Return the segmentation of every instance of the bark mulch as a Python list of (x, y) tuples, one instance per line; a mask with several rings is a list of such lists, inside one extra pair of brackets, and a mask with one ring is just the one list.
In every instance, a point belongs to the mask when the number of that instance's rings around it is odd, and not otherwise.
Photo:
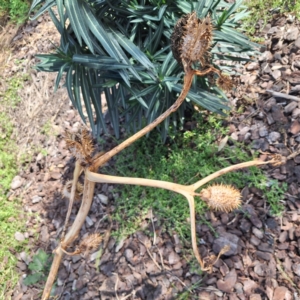
[[(202, 274), (190, 253), (186, 250), (191, 245), (183, 245), (175, 233), (165, 232), (156, 224), (155, 213), (146, 220), (149, 231), (155, 232), (155, 238), (140, 231), (118, 242), (112, 236), (100, 259), (100, 250), (85, 256), (65, 257), (59, 271), (55, 291), (56, 299), (188, 299), (224, 299), (279, 300), (300, 299), (300, 154), (300, 23), (290, 17), (277, 15), (260, 33), (266, 38), (258, 60), (242, 65), (236, 65), (237, 72), (242, 73), (235, 90), (230, 95), (233, 111), (228, 124), (231, 138), (251, 145), (252, 149), (281, 155), (287, 158), (287, 163), (281, 166), (264, 168), (270, 180), (275, 179), (288, 184), (288, 190), (281, 202), (285, 209), (281, 217), (272, 216), (263, 194), (255, 188), (247, 187), (243, 189), (243, 205), (239, 211), (230, 213), (207, 213), (205, 217), (217, 235), (205, 223), (196, 225), (201, 254), (216, 253), (227, 243), (232, 247), (214, 266), (212, 274)], [(75, 112), (66, 102), (54, 115), (53, 126), (58, 132), (57, 138), (36, 133), (35, 137), (47, 150), (47, 157), (40, 154), (34, 156), (27, 169), (19, 174), (12, 183), (11, 197), (22, 197), (24, 211), (38, 213), (40, 220), (33, 215), (27, 219), (27, 232), (17, 234), (16, 239), (28, 239), (32, 247), (32, 254), (18, 253), (18, 268), (21, 274), (19, 283), (12, 294), (12, 299), (40, 299), (43, 285), (25, 286), (22, 282), (24, 275), (29, 273), (28, 264), (34, 253), (40, 248), (49, 253), (55, 249), (63, 227), (68, 202), (62, 195), (63, 186), (72, 176), (75, 161), (67, 150), (61, 135), (66, 129), (75, 133), (83, 125)], [(80, 237), (93, 232), (105, 232), (109, 225), (104, 217), (111, 212), (114, 201), (111, 184), (97, 185), (92, 208), (80, 233)], [(44, 18), (34, 28), (30, 25), (24, 27), (20, 39), (26, 42), (27, 36), (38, 32)], [(50, 47), (46, 33), (42, 40), (41, 47)], [(23, 55), (33, 62), (33, 53), (25, 49)], [(74, 218), (80, 203), (76, 203), (72, 211), (71, 222)], [(184, 291), (188, 291), (186, 298), (179, 298)], [(107, 148), (114, 142), (107, 140)], [(240, 108), (244, 113), (234, 113)], [(36, 241), (36, 231), (40, 235)], [(42, 51), (35, 46), (37, 52)], [(58, 105), (58, 99), (53, 105)]]

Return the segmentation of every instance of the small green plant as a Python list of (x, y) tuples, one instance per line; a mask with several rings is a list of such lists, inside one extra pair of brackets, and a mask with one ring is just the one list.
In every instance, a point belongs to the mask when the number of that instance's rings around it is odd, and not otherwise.
[[(232, 146), (226, 146), (218, 153), (218, 141), (226, 136), (227, 130), (222, 124), (222, 118), (210, 115), (206, 118), (197, 118), (197, 127), (190, 131), (177, 132), (176, 139), (169, 139), (167, 145), (161, 145), (158, 133), (152, 132), (149, 137), (141, 139), (117, 156), (114, 166), (104, 168), (105, 173), (113, 175), (117, 174), (126, 177), (134, 175), (136, 177), (162, 180), (184, 184), (189, 184), (218, 170), (236, 163), (252, 159), (252, 155), (249, 147), (241, 143), (236, 143)], [(140, 227), (142, 221), (152, 208), (167, 231), (174, 230), (184, 240), (188, 242), (191, 237), (187, 204), (182, 200), (182, 196), (165, 190), (136, 186), (123, 186), (116, 186), (112, 193), (122, 195), (116, 199), (117, 206), (114, 217), (120, 227), (114, 234), (120, 237), (137, 231)], [(230, 183), (239, 189), (249, 185), (259, 188), (263, 187), (267, 179), (262, 170), (256, 167), (252, 167), (246, 170), (229, 173), (214, 181), (216, 183)], [(207, 206), (203, 201), (197, 201), (196, 206), (196, 211), (199, 217), (205, 213)]]
[(39, 152), (45, 157), (48, 155), (48, 151), (45, 149), (43, 149)]
[(264, 197), (266, 198), (268, 205), (269, 203), (271, 213), (275, 216), (280, 216), (284, 210), (285, 207), (282, 200), (283, 200), (284, 196), (287, 191), (288, 187), (287, 183), (284, 182), (280, 184), (277, 180), (269, 180), (268, 185), (268, 187), (266, 187), (262, 188)]
[(21, 88), (23, 87), (24, 81), (28, 80), (28, 76), (27, 74), (23, 75), (18, 74), (14, 76), (9, 78), (1, 78), (5, 83), (6, 87), (5, 91), (1, 94), (0, 95), (0, 104), (3, 105), (8, 105), (12, 108), (15, 108), (17, 104), (21, 101), (21, 99), (18, 93)]
[(48, 254), (44, 251), (40, 249), (39, 249), (37, 253), (33, 256), (32, 260), (33, 261), (29, 263), (28, 267), (31, 272), (31, 274), (26, 277), (23, 281), (24, 285), (32, 285), (45, 280), (47, 277), (46, 273), (47, 274), (49, 270), (51, 259), (50, 255)]
[(198, 280), (200, 281), (196, 282), (190, 286), (185, 288), (185, 290), (177, 295), (176, 299), (179, 300), (195, 300), (199, 299), (198, 293), (195, 293), (195, 292), (201, 285), (202, 280)]
[(52, 133), (52, 129), (51, 120), (48, 120), (43, 126), (41, 130), (42, 134), (44, 134), (48, 136), (50, 136)]
[(21, 233), (25, 231), (25, 226), (26, 218), (18, 199), (8, 199), (7, 195), (12, 179), (18, 174), (17, 149), (16, 142), (12, 139), (13, 127), (8, 111), (15, 107), (20, 100), (18, 94), (18, 90), (22, 87), (24, 79), (28, 78), (24, 75), (20, 76), (16, 75), (9, 79), (3, 79), (7, 87), (0, 97), (0, 184), (0, 237), (1, 235), (0, 244), (0, 299), (6, 299), (6, 293), (12, 290), (19, 279), (19, 275), (15, 268), (17, 261), (15, 253), (19, 253), (26, 250), (27, 240), (21, 241), (17, 241), (14, 235), (18, 232)]
[(32, 1), (24, 0), (0, 0), (0, 16), (7, 15), (9, 16), (11, 22), (18, 24), (20, 24), (24, 23), (29, 16), (30, 2)]
[[(272, 19), (272, 15), (275, 13), (287, 13), (291, 14), (295, 16), (300, 20), (300, 2), (296, 0), (255, 0), (245, 1), (245, 5), (249, 8), (249, 14), (243, 21), (243, 28), (249, 35), (253, 36), (257, 29), (255, 27), (258, 21), (262, 19), (264, 23), (263, 26), (259, 26), (262, 30), (265, 24), (266, 25), (268, 21)], [(261, 42), (263, 39), (255, 37), (252, 39), (256, 42)]]
[(19, 279), (19, 275), (15, 268), (17, 261), (16, 257), (15, 252), (19, 252), (24, 251), (27, 244), (26, 240), (22, 242), (15, 240), (15, 232), (21, 232), (21, 233), (25, 231), (25, 225), (23, 221), (20, 217), (21, 211), (21, 207), (19, 201), (15, 200), (10, 202), (0, 191), (0, 235), (4, 238), (0, 238), (0, 299), (5, 299), (4, 295), (8, 291), (13, 288)]
[(9, 189), (11, 181), (17, 172), (16, 156), (13, 150), (15, 146), (14, 142), (10, 138), (12, 133), (13, 127), (9, 119), (8, 115), (3, 111), (0, 115), (0, 190), (5, 191)]

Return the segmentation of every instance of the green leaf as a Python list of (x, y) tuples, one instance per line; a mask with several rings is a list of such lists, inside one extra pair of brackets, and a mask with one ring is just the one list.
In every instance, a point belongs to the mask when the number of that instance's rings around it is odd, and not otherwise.
[(121, 46), (129, 53), (147, 69), (152, 71), (153, 73), (155, 70), (155, 69), (153, 65), (143, 52), (133, 43), (129, 40), (123, 36), (119, 33), (115, 31), (113, 31), (114, 35)]
[(81, 73), (84, 72), (84, 68), (83, 68), (76, 64), (74, 69), (73, 80), (74, 97), (76, 102), (76, 108), (77, 108), (82, 120), (86, 125), (86, 120), (84, 115), (83, 114), (81, 102), (80, 91), (80, 81)]
[[(84, 5), (83, 8), (84, 17), (87, 25), (91, 31), (95, 36), (108, 54), (112, 57), (116, 59), (118, 59), (118, 55), (117, 54), (114, 50), (114, 48), (110, 41), (110, 38), (106, 29), (103, 28), (103, 26), (100, 21), (95, 18), (97, 17), (95, 17), (87, 6), (88, 5)], [(70, 1), (75, 1), (73, 0), (67, 0)]]
[[(97, 124), (100, 125), (100, 128), (103, 129), (104, 133), (107, 133), (107, 130), (102, 111), (101, 94), (101, 89), (97, 88), (93, 88), (94, 83), (95, 81), (96, 83), (97, 77), (98, 79), (97, 72), (92, 72), (94, 73), (93, 75), (91, 70), (88, 74), (89, 86), (93, 87), (90, 90), (90, 94), (93, 105), (94, 106), (97, 119)], [(98, 128), (97, 133), (98, 137), (100, 133), (99, 129)], [(96, 80), (93, 80), (93, 78), (96, 78)]]
[(88, 67), (100, 70), (102, 69), (109, 70), (113, 70), (126, 69), (131, 67), (123, 63), (120, 63), (115, 59), (108, 56), (101, 56), (89, 55), (75, 54), (71, 60), (75, 63), (79, 63)]
[(43, 273), (37, 272), (39, 273), (35, 273), (27, 276), (23, 281), (24, 285), (28, 286), (33, 285), (39, 282), (40, 281), (45, 279), (45, 277)]
[(85, 9), (89, 9), (87, 5), (81, 0), (65, 0), (65, 4), (72, 27), (74, 30), (76, 36), (81, 46), (82, 46), (82, 39), (83, 39), (89, 49), (93, 54), (94, 52), (94, 48), (90, 40), (89, 28), (87, 28), (86, 23), (86, 19), (83, 10), (83, 6)]
[[(45, 4), (39, 9), (33, 17), (30, 17), (30, 20), (34, 20), (36, 19), (48, 10), (48, 9), (56, 4), (56, 1), (54, 0), (47, 0)], [(30, 8), (30, 12), (31, 12), (41, 3), (45, 1), (43, 0), (36, 0), (38, 1), (33, 1), (33, 2)]]
[(83, 97), (84, 102), (86, 110), (87, 110), (88, 117), (92, 131), (93, 132), (95, 132), (95, 125), (93, 115), (93, 110), (91, 106), (91, 102), (90, 99), (91, 99), (90, 95), (90, 91), (91, 87), (88, 82), (87, 76), (88, 76), (86, 72), (90, 71), (86, 69), (82, 69), (84, 70), (81, 73), (81, 90)]
[(54, 91), (55, 92), (57, 91), (60, 81), (64, 72), (66, 68), (70, 66), (70, 64), (69, 63), (65, 63), (60, 69), (56, 78), (55, 86)]

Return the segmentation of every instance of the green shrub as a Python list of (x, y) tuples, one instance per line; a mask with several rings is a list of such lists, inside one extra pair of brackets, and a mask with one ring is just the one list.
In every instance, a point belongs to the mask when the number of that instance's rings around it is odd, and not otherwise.
[[(84, 121), (87, 118), (95, 135), (107, 130), (104, 118), (100, 94), (105, 93), (109, 114), (117, 139), (119, 135), (120, 120), (125, 121), (126, 129), (135, 132), (145, 125), (150, 123), (174, 103), (182, 87), (183, 70), (174, 58), (170, 49), (170, 37), (175, 24), (180, 17), (195, 10), (201, 19), (210, 13), (215, 27), (214, 31), (211, 60), (221, 59), (226, 61), (241, 60), (241, 53), (251, 54), (255, 45), (235, 29), (239, 24), (239, 20), (247, 14), (245, 10), (236, 11), (241, 7), (242, 0), (230, 4), (220, 0), (199, 1), (165, 0), (113, 0), (50, 0), (44, 1), (36, 0), (32, 3), (31, 10), (44, 3), (33, 18), (36, 18), (47, 10), (61, 36), (61, 42), (55, 53), (47, 55), (37, 55), (41, 62), (35, 67), (39, 70), (58, 73), (56, 84), (56, 89), (64, 73), (67, 73), (65, 82), (71, 101)], [(158, 128), (165, 140), (170, 121), (176, 127), (183, 121), (185, 110), (194, 110), (195, 104), (211, 111), (221, 113), (226, 109), (226, 95), (215, 86), (210, 86), (208, 79), (204, 77), (195, 80), (185, 103), (169, 118), (164, 121)], [(232, 66), (214, 65), (226, 73), (232, 73)], [(82, 99), (87, 113), (84, 113)]]

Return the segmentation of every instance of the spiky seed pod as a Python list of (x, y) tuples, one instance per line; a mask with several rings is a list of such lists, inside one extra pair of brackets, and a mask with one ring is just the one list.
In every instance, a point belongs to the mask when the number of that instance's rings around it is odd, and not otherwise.
[(87, 130), (84, 129), (80, 134), (73, 135), (67, 132), (66, 131), (65, 138), (66, 144), (70, 151), (83, 165), (87, 165), (92, 163), (92, 155), (95, 149), (94, 146), (92, 138)]
[(202, 190), (200, 193), (200, 197), (206, 202), (210, 209), (218, 211), (229, 212), (239, 207), (241, 203), (241, 195), (240, 191), (231, 186), (227, 185), (212, 185), (207, 188)]
[(221, 74), (220, 75), (217, 80), (216, 83), (220, 88), (226, 91), (228, 91), (232, 89), (233, 88), (233, 84), (232, 80), (229, 76)]
[(194, 62), (200, 62), (202, 67), (208, 66), (209, 50), (211, 46), (212, 36), (212, 32), (213, 28), (210, 17), (208, 16), (202, 20), (198, 19), (196, 12), (194, 12), (179, 19), (174, 28), (171, 38), (171, 48), (174, 56), (177, 61), (181, 64), (190, 66)]
[(170, 39), (171, 41), (171, 49), (174, 57), (180, 65), (182, 65), (181, 52), (183, 38), (184, 32), (184, 28), (187, 23), (188, 17), (189, 19), (189, 14), (188, 14), (179, 19), (175, 25)]
[[(83, 186), (80, 182), (77, 182), (76, 186), (75, 197), (74, 201), (80, 201), (82, 196), (84, 187)], [(68, 181), (65, 185), (63, 191), (62, 190), (62, 195), (67, 198), (70, 199), (72, 185), (72, 181)]]
[(81, 252), (79, 253), (90, 252), (96, 250), (99, 246), (102, 241), (102, 237), (97, 233), (93, 233), (84, 238), (80, 243), (78, 247), (78, 250)]

